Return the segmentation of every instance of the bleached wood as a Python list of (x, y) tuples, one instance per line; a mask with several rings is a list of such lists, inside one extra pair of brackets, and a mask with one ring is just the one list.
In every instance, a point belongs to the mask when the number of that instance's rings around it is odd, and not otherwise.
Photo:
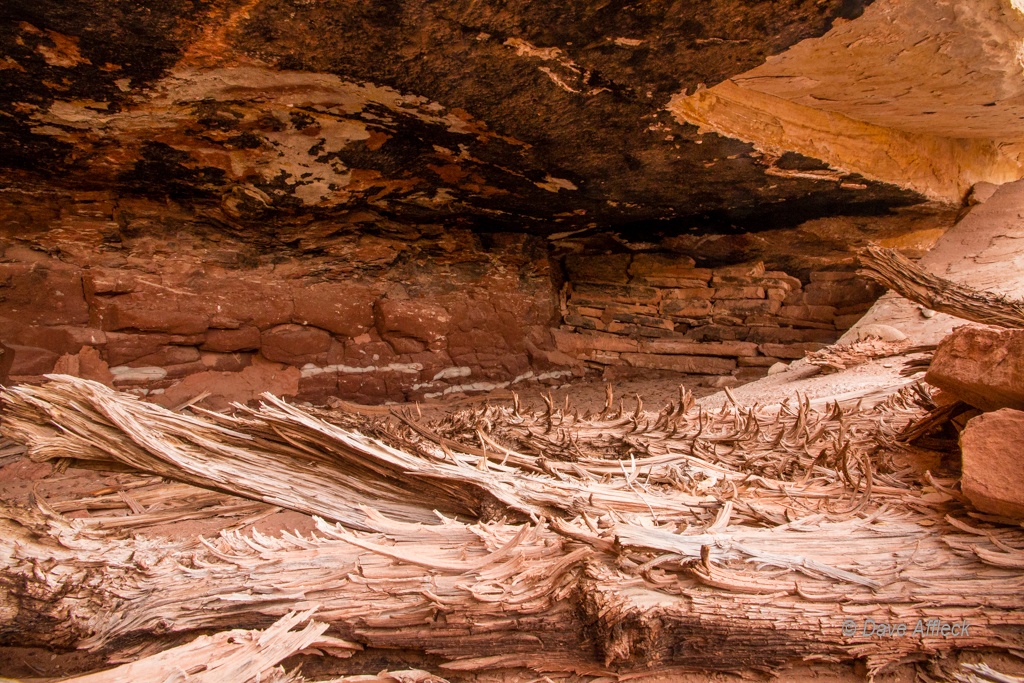
[[(102, 457), (261, 500), (286, 502), (300, 510), (328, 509), (337, 524), (319, 521), (317, 536), (273, 538), (229, 532), (201, 546), (111, 537), (53, 515), (46, 519), (5, 507), (0, 519), (0, 574), (12, 589), (0, 600), (0, 637), (99, 649), (129, 635), (232, 626), (264, 627), (268, 619), (315, 606), (340, 637), (369, 647), (408, 648), (440, 655), (455, 671), (524, 666), (540, 670), (604, 674), (685, 667), (712, 669), (775, 666), (793, 658), (868, 659), (871, 671), (907, 655), (996, 644), (1020, 648), (1024, 613), (1024, 575), (1016, 564), (1024, 542), (1022, 529), (966, 519), (963, 500), (936, 476), (925, 489), (903, 463), (897, 436), (912, 419), (927, 415), (907, 389), (870, 408), (815, 407), (804, 398), (767, 408), (730, 403), (709, 414), (684, 396), (658, 413), (612, 409), (585, 417), (550, 402), (539, 414), (495, 405), (466, 410), (430, 423), (305, 412), (270, 396), (262, 408), (233, 415), (177, 415), (78, 380), (56, 378), (45, 387), (20, 387), (6, 392), (5, 434), (29, 443), (32, 457)], [(973, 625), (965, 638), (843, 636), (841, 625), (850, 619), (914, 625), (917, 619), (967, 620)], [(465, 504), (457, 518), (433, 510)]]

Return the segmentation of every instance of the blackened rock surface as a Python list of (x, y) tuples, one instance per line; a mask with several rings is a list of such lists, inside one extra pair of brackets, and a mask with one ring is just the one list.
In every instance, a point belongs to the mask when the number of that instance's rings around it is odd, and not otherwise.
[(207, 219), (244, 232), (279, 231), (283, 226), (367, 209), (412, 225), (444, 218), (481, 231), (525, 230), (541, 234), (600, 225), (634, 236), (699, 227), (703, 231), (759, 230), (782, 227), (830, 213), (877, 214), (921, 200), (912, 193), (875, 182), (852, 194), (833, 182), (765, 174), (772, 165), (749, 145), (679, 124), (663, 109), (671, 94), (735, 77), (804, 38), (823, 34), (837, 17), (856, 17), (863, 3), (856, 0), (673, 3), (662, 1), (634, 4), (530, 0), (440, 3), (421, 0), (392, 0), (386, 3), (192, 0), (131, 6), (108, 0), (15, 3), (0, 21), (0, 127), (0, 168), (10, 179), (31, 184), (43, 178), (77, 187), (118, 187), (122, 193), (168, 197), (200, 206)]

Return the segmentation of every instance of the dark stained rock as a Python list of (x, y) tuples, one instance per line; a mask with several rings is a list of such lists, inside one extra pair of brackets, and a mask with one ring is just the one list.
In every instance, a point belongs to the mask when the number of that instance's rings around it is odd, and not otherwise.
[(1024, 519), (1024, 460), (1021, 456), (1024, 442), (1024, 412), (1007, 408), (982, 414), (968, 421), (960, 436), (963, 472), (961, 487), (965, 496), (981, 511), (1016, 519)]
[(0, 342), (0, 384), (6, 384), (12, 367), (14, 363), (14, 359), (15, 351), (9, 347)]
[(218, 220), (259, 226), (275, 220), (375, 207), (412, 225), (440, 212), (484, 232), (499, 229), (553, 233), (600, 223), (636, 233), (661, 229), (655, 222), (674, 218), (709, 230), (764, 229), (824, 215), (843, 205), (851, 214), (874, 213), (921, 200), (918, 195), (860, 179), (865, 188), (855, 193), (799, 175), (780, 181), (771, 163), (749, 145), (678, 123), (664, 108), (672, 95), (735, 77), (803, 39), (826, 32), (836, 19), (860, 15), (862, 0), (678, 3), (661, 0), (622, 7), (578, 0), (551, 5), (535, 0), (438, 3), (398, 0), (387, 7), (260, 0), (238, 13), (216, 1), (174, 0), (153, 8), (100, 0), (73, 4), (42, 0), (13, 6), (0, 26), (6, 47), (0, 122), (0, 173), (58, 181), (69, 186), (117, 186), (130, 194), (160, 195), (197, 202)]
[(572, 282), (600, 282), (624, 284), (629, 283), (630, 275), (628, 271), (632, 255), (628, 253), (607, 255), (583, 255), (571, 254), (566, 258), (564, 263), (567, 275)]
[(1024, 330), (1013, 330), (970, 325), (958, 328), (939, 343), (925, 378), (928, 383), (950, 393), (965, 402), (979, 409), (988, 411), (1010, 408), (1024, 411)]

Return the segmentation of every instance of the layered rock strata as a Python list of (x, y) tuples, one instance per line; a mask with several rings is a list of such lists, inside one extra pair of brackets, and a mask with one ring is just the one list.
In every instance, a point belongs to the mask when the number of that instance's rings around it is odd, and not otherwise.
[(95, 378), (172, 405), (206, 391), (245, 399), (265, 389), (312, 400), (335, 394), (370, 403), (442, 397), (453, 392), (502, 388), (530, 380), (563, 381), (572, 371), (559, 360), (549, 333), (557, 310), (544, 241), (522, 234), (479, 235), (435, 226), (400, 227), (376, 224), (373, 232), (338, 223), (306, 225), (304, 232), (282, 237), (240, 236), (179, 206), (96, 194), (89, 201), (41, 203), (36, 197), (8, 213), (0, 263), (0, 338), (15, 351), (11, 379), (27, 381), (57, 369)]
[(807, 284), (785, 272), (766, 270), (763, 262), (720, 268), (697, 268), (693, 259), (675, 254), (644, 253), (601, 255), (571, 255), (565, 262), (568, 281), (564, 289), (564, 327), (554, 334), (559, 349), (592, 367), (625, 366), (708, 375), (732, 375), (743, 381), (763, 376), (773, 364), (798, 359), (835, 341), (840, 333), (854, 324), (884, 291), (881, 287), (847, 270), (820, 270), (811, 272)]

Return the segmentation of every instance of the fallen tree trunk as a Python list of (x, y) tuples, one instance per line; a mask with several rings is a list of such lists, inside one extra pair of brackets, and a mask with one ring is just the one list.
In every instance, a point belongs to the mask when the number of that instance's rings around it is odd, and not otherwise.
[[(46, 387), (18, 387), (4, 394), (9, 410), (4, 433), (28, 442), (33, 458), (80, 455), (123, 462), (265, 500), (321, 507), (345, 525), (319, 522), (317, 538), (245, 536), (234, 531), (202, 546), (115, 537), (85, 530), (85, 524), (4, 507), (0, 513), (0, 640), (11, 643), (106, 649), (125, 637), (231, 626), (264, 627), (277, 616), (314, 607), (340, 638), (371, 647), (411, 648), (441, 655), (450, 669), (481, 670), (514, 666), (589, 673), (681, 668), (724, 669), (779, 665), (791, 658), (868, 658), (872, 670), (910, 654), (980, 646), (1021, 647), (1024, 531), (987, 522), (964, 523), (959, 496), (913, 486), (894, 438), (913, 415), (923, 415), (904, 391), (873, 408), (815, 410), (805, 401), (758, 409), (729, 404), (712, 415), (683, 401), (656, 414), (614, 412), (582, 417), (550, 406), (540, 415), (493, 407), (459, 413), (430, 426), (384, 425), (377, 433), (395, 446), (332, 424), (278, 400), (241, 416), (180, 416), (80, 380), (58, 378)], [(440, 490), (453, 502), (488, 495), (497, 507), (485, 518), (479, 507), (461, 521), (431, 513), (431, 496)], [(355, 491), (383, 490), (374, 507), (347, 499), (354, 469), (367, 478)], [(970, 624), (957, 638), (916, 626), (937, 620)], [(868, 624), (904, 625), (906, 637), (880, 637)], [(453, 450), (466, 441), (478, 440), (480, 457)], [(576, 450), (574, 463), (546, 459), (558, 450)], [(532, 522), (500, 520), (502, 513), (535, 514)]]
[[(859, 519), (831, 524), (810, 520), (787, 529), (753, 530), (726, 526), (710, 539), (624, 525), (594, 534), (579, 520), (562, 535), (546, 525), (463, 524), (452, 521), (430, 527), (391, 521), (370, 511), (377, 533), (354, 532), (321, 521), (317, 538), (244, 536), (233, 532), (200, 548), (85, 533), (57, 517), (48, 518), (3, 506), (1, 510), (0, 566), (3, 585), (1, 638), (6, 642), (103, 648), (124, 637), (234, 626), (260, 627), (291, 611), (313, 609), (343, 639), (370, 647), (408, 648), (441, 655), (451, 670), (480, 670), (524, 666), (540, 670), (597, 674), (662, 668), (737, 669), (754, 666), (777, 666), (792, 658), (839, 660), (866, 656), (873, 669), (911, 653), (984, 646), (1020, 647), (1024, 610), (1020, 571), (984, 564), (971, 549), (985, 547), (1006, 556), (990, 539), (946, 525), (939, 530), (912, 523)], [(779, 566), (798, 548), (839, 565), (871, 567), (873, 585), (793, 572)], [(753, 565), (733, 558), (758, 535), (777, 538), (773, 553), (759, 552)], [(936, 619), (970, 626), (956, 639), (930, 628), (911, 636), (917, 624)], [(908, 636), (880, 638), (868, 622), (905, 625)], [(1020, 544), (1022, 535), (1002, 533), (997, 542)], [(704, 559), (687, 560), (690, 546), (706, 549)]]
[[(756, 409), (733, 404), (711, 413), (684, 400), (657, 413), (608, 411), (592, 417), (552, 408), (537, 414), (496, 407), (465, 411), (429, 428), (404, 415), (398, 426), (375, 426), (361, 418), (347, 428), (325, 421), (267, 394), (265, 406), (233, 417), (200, 411), (199, 416), (181, 415), (77, 377), (51, 376), (55, 380), (41, 387), (23, 386), (2, 393), (7, 409), (2, 433), (29, 445), (28, 456), (37, 461), (67, 458), (115, 463), (340, 522), (352, 529), (366, 530), (364, 507), (386, 506), (389, 516), (405, 522), (435, 523), (435, 510), (469, 519), (601, 516), (610, 510), (622, 520), (703, 525), (727, 497), (739, 498), (737, 514), (778, 523), (786, 520), (787, 499), (799, 499), (809, 510), (845, 514), (840, 502), (847, 498), (863, 508), (902, 499), (909, 491), (909, 477), (873, 483), (871, 497), (862, 491), (872, 468), (866, 454), (878, 450), (880, 424), (894, 436), (919, 410), (908, 393), (895, 394), (882, 407), (888, 419), (878, 425), (876, 408), (830, 406), (814, 411), (807, 400)], [(354, 430), (353, 426), (378, 433), (376, 439)], [(553, 459), (569, 452), (576, 461)], [(538, 456), (511, 450), (519, 445)], [(745, 502), (757, 498), (756, 510)]]
[(858, 254), (862, 268), (858, 273), (874, 280), (913, 302), (935, 311), (974, 322), (1011, 328), (1024, 328), (1024, 302), (964, 286), (929, 273), (894, 250), (870, 245)]

